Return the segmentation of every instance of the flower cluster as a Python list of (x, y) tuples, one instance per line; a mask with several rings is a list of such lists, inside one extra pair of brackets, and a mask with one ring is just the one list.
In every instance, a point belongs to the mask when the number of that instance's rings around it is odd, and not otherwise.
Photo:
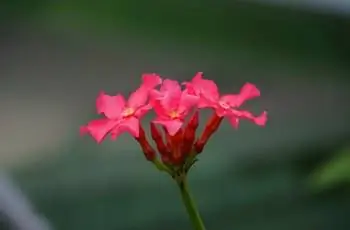
[[(253, 84), (247, 83), (243, 86), (238, 94), (230, 94), (220, 95), (218, 88), (214, 81), (203, 78), (202, 72), (198, 72), (190, 82), (186, 82), (180, 83), (174, 80), (164, 79), (155, 74), (143, 74), (141, 86), (126, 99), (120, 94), (111, 96), (101, 92), (97, 99), (96, 104), (98, 114), (103, 114), (104, 118), (91, 121), (86, 125), (80, 128), (82, 133), (89, 133), (100, 144), (109, 133), (112, 139), (116, 139), (121, 134), (126, 132), (132, 135), (140, 145), (147, 159), (170, 168), (176, 167), (187, 164), (189, 158), (192, 164), (196, 155), (202, 152), (204, 147), (212, 135), (218, 128), (224, 117), (227, 118), (231, 125), (237, 129), (240, 119), (247, 119), (260, 126), (264, 126), (267, 119), (266, 111), (257, 117), (246, 111), (237, 109), (247, 100), (260, 96), (260, 92)], [(150, 126), (151, 136), (154, 141), (160, 157), (159, 161), (155, 149), (148, 141), (140, 121), (143, 116), (153, 108), (156, 115), (155, 119), (151, 121)], [(199, 109), (209, 108), (213, 110), (213, 115), (207, 122), (201, 135), (196, 136), (196, 131), (199, 125)]]

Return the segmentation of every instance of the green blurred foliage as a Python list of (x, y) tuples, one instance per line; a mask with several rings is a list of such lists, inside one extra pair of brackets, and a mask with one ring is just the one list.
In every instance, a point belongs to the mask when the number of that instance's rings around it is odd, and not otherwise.
[(98, 2), (92, 1), (75, 1), (64, 0), (46, 2), (40, 15), (44, 14), (49, 19), (53, 19), (57, 26), (69, 27), (79, 29), (94, 30), (101, 33), (120, 33), (120, 27), (138, 34), (141, 40), (155, 40), (160, 43), (172, 41), (181, 41), (189, 44), (194, 43), (218, 50), (237, 52), (243, 46), (258, 52), (263, 52), (269, 55), (276, 52), (280, 56), (291, 58), (297, 58), (300, 62), (311, 58), (316, 61), (326, 59), (341, 62), (349, 58), (350, 45), (348, 41), (350, 39), (349, 20), (333, 15), (326, 15), (271, 6), (262, 5), (251, 3), (222, 1), (214, 2), (209, 0), (201, 1), (166, 1), (152, 0), (148, 1), (104, 0)]
[(335, 153), (333, 159), (328, 162), (320, 167), (313, 173), (311, 177), (311, 181), (312, 185), (319, 189), (326, 189), (335, 187), (342, 184), (350, 184), (350, 147), (347, 147)]

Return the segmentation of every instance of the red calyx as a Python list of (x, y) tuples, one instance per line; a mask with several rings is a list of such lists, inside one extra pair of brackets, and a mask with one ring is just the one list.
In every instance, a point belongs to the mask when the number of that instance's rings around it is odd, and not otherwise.
[(212, 135), (216, 132), (220, 125), (223, 119), (223, 117), (219, 117), (215, 112), (214, 114), (208, 121), (202, 134), (198, 140), (196, 142), (194, 146), (196, 153), (200, 153), (202, 152), (204, 147)]
[(152, 147), (147, 140), (144, 129), (143, 129), (141, 125), (139, 127), (139, 136), (136, 138), (135, 136), (136, 141), (140, 144), (142, 150), (147, 160), (152, 161), (154, 160), (156, 156), (156, 152), (155, 151)]
[(161, 156), (162, 161), (165, 163), (169, 163), (170, 151), (168, 147), (164, 142), (161, 134), (155, 124), (151, 122), (150, 125), (151, 134), (152, 138), (155, 142), (158, 150)]
[(196, 136), (196, 131), (199, 125), (199, 113), (200, 112), (196, 111), (191, 118), (186, 127), (184, 132), (183, 141), (182, 152), (187, 155), (188, 154), (191, 152)]
[(184, 155), (182, 151), (183, 139), (183, 129), (180, 129), (174, 136), (170, 136), (171, 153), (171, 160), (173, 164), (180, 164), (182, 163), (184, 159)]

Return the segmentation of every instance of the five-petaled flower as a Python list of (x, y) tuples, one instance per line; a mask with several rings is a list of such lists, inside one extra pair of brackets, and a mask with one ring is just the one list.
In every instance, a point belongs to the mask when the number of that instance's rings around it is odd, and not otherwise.
[(80, 129), (82, 133), (89, 133), (99, 144), (109, 132), (111, 135), (112, 139), (116, 139), (122, 132), (128, 132), (137, 139), (139, 136), (139, 119), (147, 113), (152, 107), (148, 102), (148, 97), (149, 91), (161, 83), (161, 78), (155, 74), (144, 74), (142, 77), (142, 84), (136, 91), (132, 93), (127, 101), (125, 99), (123, 95), (119, 94), (112, 96), (108, 95), (103, 92), (100, 93), (96, 101), (96, 106), (98, 114), (103, 114), (105, 118), (94, 120), (90, 122), (85, 126)]
[[(220, 95), (218, 88), (214, 81), (202, 78), (202, 72), (198, 72), (190, 82), (183, 82), (184, 90), (177, 81), (168, 79), (162, 80), (157, 74), (144, 74), (142, 77), (142, 84), (126, 101), (122, 95), (110, 96), (102, 92), (98, 97), (96, 102), (97, 112), (104, 115), (105, 118), (94, 120), (81, 128), (82, 133), (88, 132), (99, 144), (109, 132), (113, 140), (124, 131), (130, 133), (139, 143), (147, 159), (154, 162), (158, 168), (160, 164), (173, 170), (186, 170), (194, 163), (196, 155), (202, 152), (205, 145), (211, 136), (219, 127), (223, 118), (226, 117), (233, 127), (237, 128), (239, 123), (239, 119), (248, 119), (260, 126), (264, 126), (267, 119), (267, 113), (265, 112), (258, 116), (254, 116), (250, 112), (238, 109), (245, 101), (260, 96), (260, 92), (252, 83), (246, 83), (241, 89), (239, 94), (230, 94)], [(140, 120), (152, 107), (157, 117), (151, 121), (151, 136), (155, 143), (160, 156), (161, 162), (157, 160), (156, 152), (148, 141), (143, 128), (141, 124)], [(199, 125), (199, 114), (198, 109), (210, 108), (214, 110), (213, 116), (208, 121), (202, 134), (196, 139), (196, 131)], [(163, 133), (157, 128), (157, 124), (163, 127)], [(190, 116), (188, 123), (185, 120)], [(159, 89), (155, 89), (159, 85), (161, 85)], [(191, 162), (187, 162), (189, 158)]]
[(182, 90), (180, 85), (177, 81), (165, 79), (160, 89), (160, 90), (153, 89), (150, 95), (151, 99), (151, 103), (156, 114), (157, 118), (153, 120), (153, 123), (159, 124), (165, 127), (165, 128), (170, 135), (173, 136), (179, 131), (183, 124), (186, 117), (193, 107), (197, 104), (199, 100), (199, 96), (190, 94), (186, 91)]
[(233, 127), (237, 128), (239, 124), (239, 118), (248, 119), (260, 126), (264, 126), (267, 119), (267, 113), (265, 110), (260, 116), (254, 116), (249, 112), (236, 109), (239, 107), (247, 100), (260, 96), (260, 91), (256, 87), (256, 86), (250, 83), (246, 83), (241, 89), (239, 94), (230, 94), (220, 95), (218, 88), (214, 81), (203, 78), (202, 73), (198, 72), (194, 77), (191, 82), (185, 82), (184, 84), (187, 90), (190, 94), (199, 96), (201, 98), (198, 104), (198, 108), (211, 108), (216, 111), (208, 122), (202, 135), (196, 142), (195, 147), (197, 152), (201, 152), (211, 135), (216, 131), (224, 117), (227, 117), (230, 123)]

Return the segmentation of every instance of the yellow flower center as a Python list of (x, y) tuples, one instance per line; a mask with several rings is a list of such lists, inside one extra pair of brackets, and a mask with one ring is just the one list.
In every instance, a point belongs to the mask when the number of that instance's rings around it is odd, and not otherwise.
[(169, 117), (172, 119), (175, 119), (179, 117), (179, 113), (176, 111), (172, 111), (169, 113)]
[(132, 116), (135, 112), (136, 111), (132, 108), (127, 108), (123, 110), (122, 115), (123, 117), (127, 117)]

